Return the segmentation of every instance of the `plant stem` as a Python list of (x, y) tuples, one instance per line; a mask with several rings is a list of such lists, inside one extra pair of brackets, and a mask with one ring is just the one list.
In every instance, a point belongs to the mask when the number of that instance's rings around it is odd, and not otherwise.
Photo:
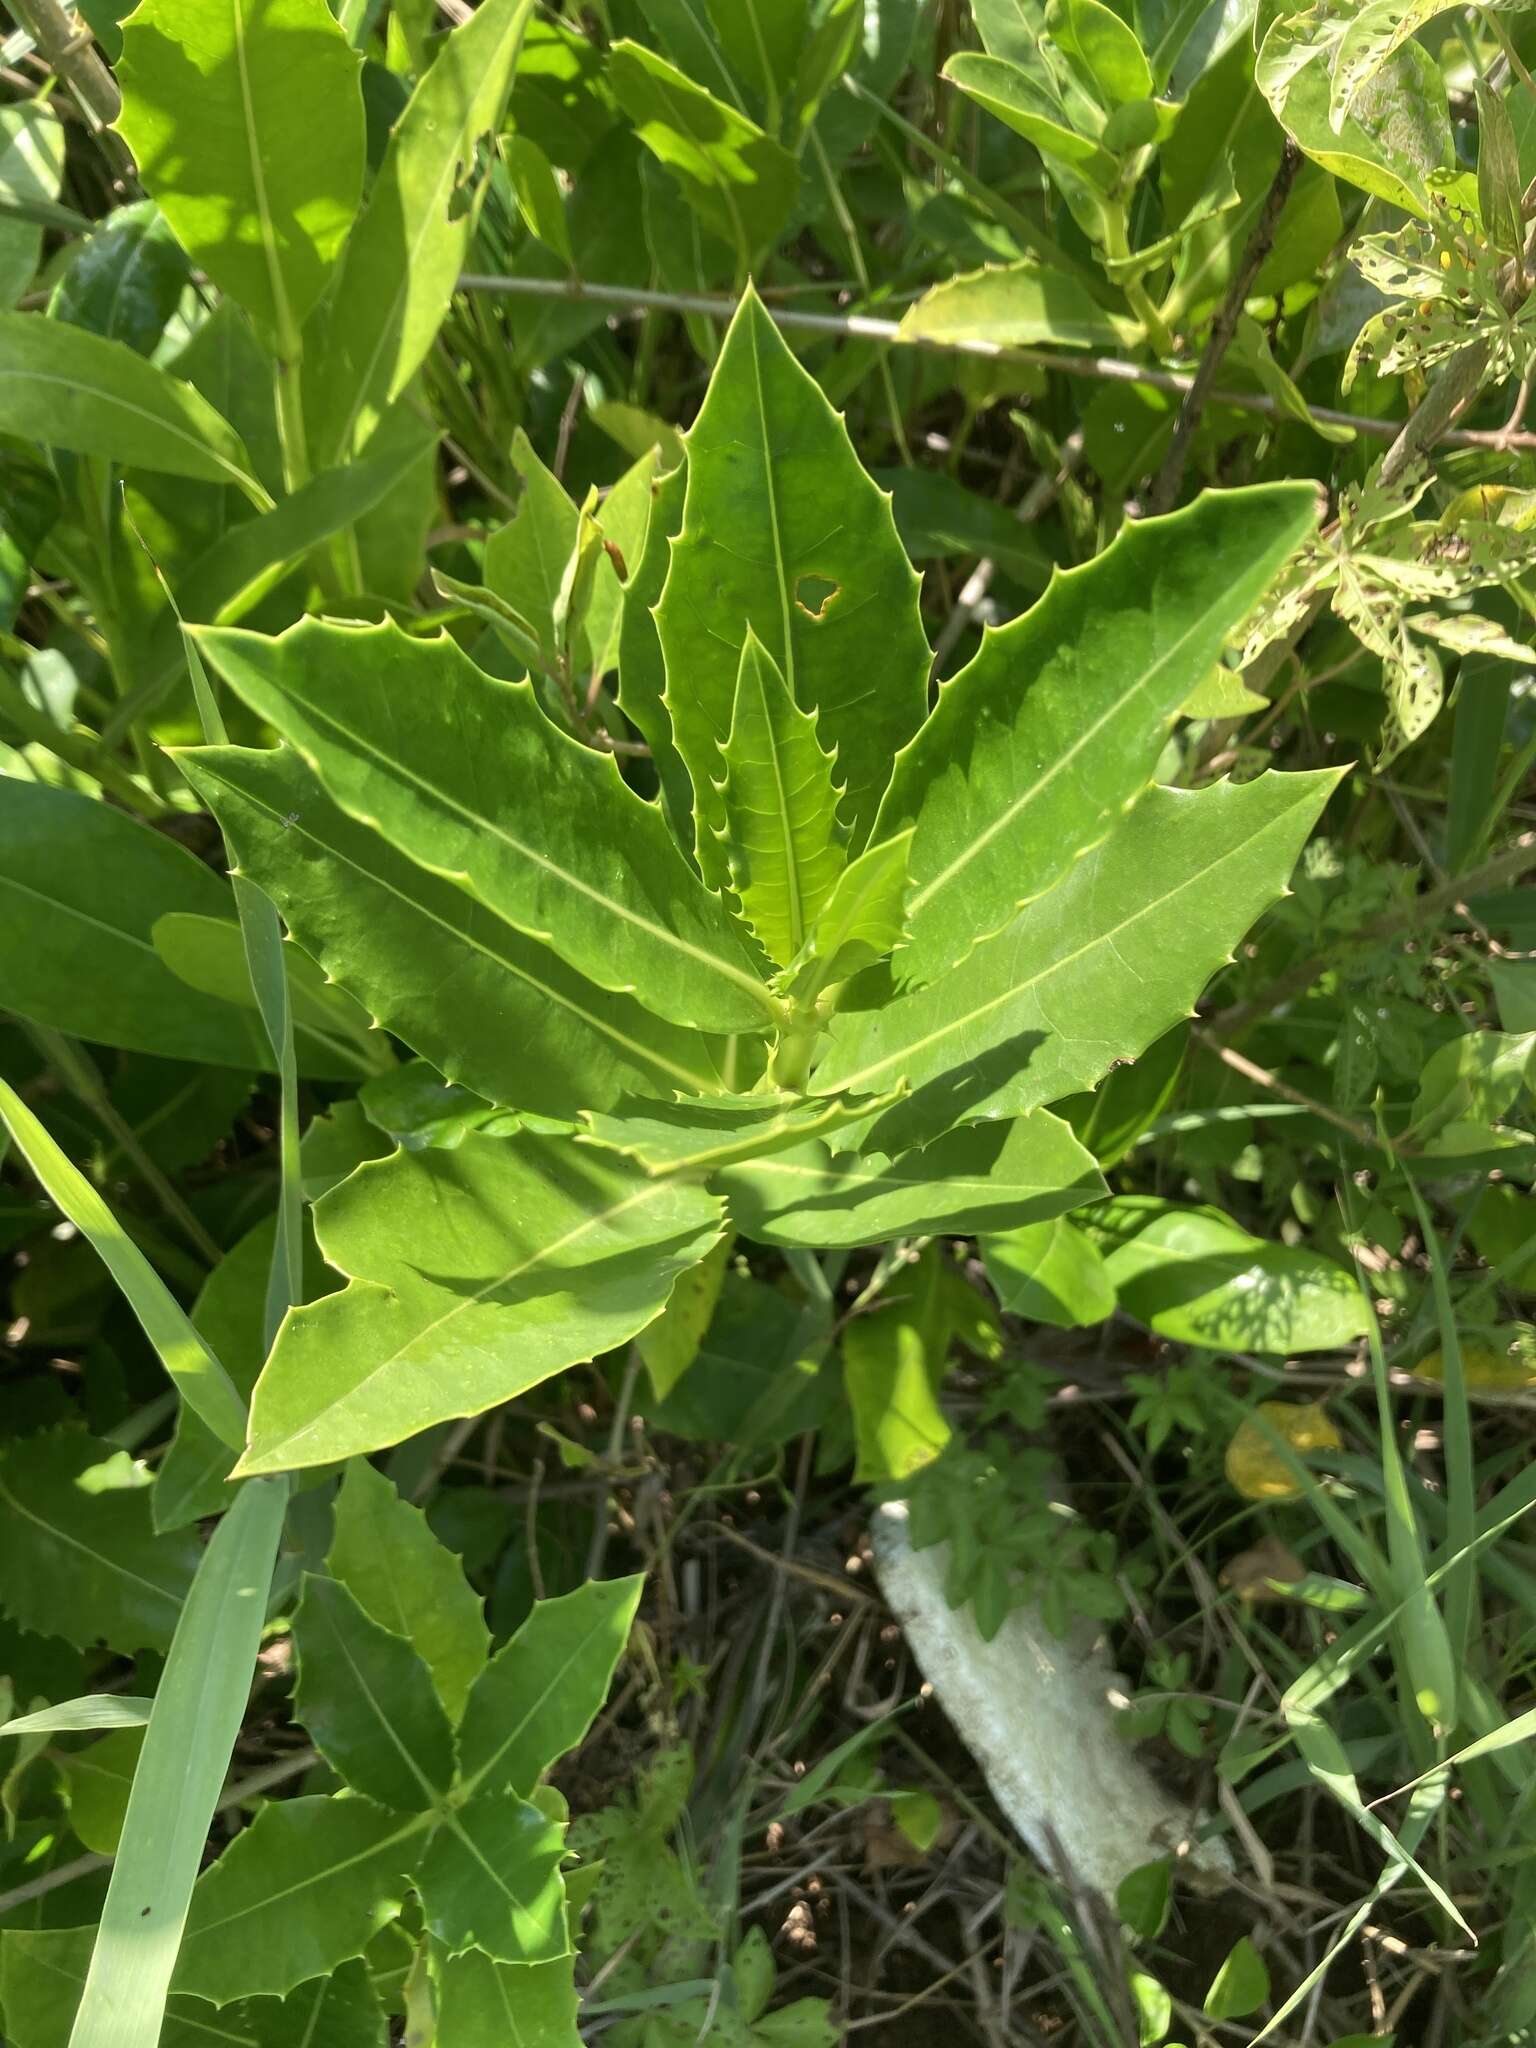
[(302, 396), (300, 363), (295, 356), (278, 360), (274, 367), (274, 389), (278, 431), (282, 455), (285, 487), (291, 496), (310, 479), (310, 466)]
[(84, 14), (69, 15), (58, 0), (13, 0), (9, 11), (32, 38), (41, 56), (69, 87), (116, 173), (125, 183), (134, 183), (134, 166), (130, 152), (111, 128), (121, 112), (121, 96), (114, 78), (96, 48)]
[[(1159, 356), (1172, 356), (1175, 352), (1172, 334), (1139, 278), (1128, 278), (1121, 287), (1127, 304), (1144, 329), (1149, 343)], [(1117, 202), (1107, 203), (1103, 211), (1106, 256), (1112, 261), (1125, 262), (1131, 257), (1125, 207)]]
[(1175, 501), (1192, 439), (1252, 287), (1274, 242), (1278, 224), (1301, 163), (1301, 154), (1293, 140), (1287, 137), (1279, 165), (1246, 248), (1215, 319), (1193, 381), (1183, 401), (1167, 454), (1149, 495), (1149, 508), (1154, 514), (1169, 511)]
[[(876, 341), (1041, 368), (1074, 377), (1144, 386), (1182, 396), (1192, 388), (1196, 374), (1107, 356), (1091, 356), (1038, 347), (1000, 344), (980, 339), (937, 337), (903, 332), (898, 322), (866, 315), (812, 313), (766, 303), (767, 314), (780, 328)], [(461, 291), (601, 303), (636, 317), (651, 311), (694, 313), (729, 321), (739, 302), (730, 295), (672, 292), (600, 282), (463, 273), (457, 283)], [(1442, 445), (1536, 452), (1536, 431), (1510, 435), (1502, 430), (1471, 430), (1448, 427), (1433, 437)], [(1314, 404), (1310, 409), (1316, 420), (1347, 427), (1364, 437), (1392, 441), (1413, 422), (1360, 415)], [(1268, 393), (1212, 390), (1206, 400), (1278, 419), (1292, 416)]]

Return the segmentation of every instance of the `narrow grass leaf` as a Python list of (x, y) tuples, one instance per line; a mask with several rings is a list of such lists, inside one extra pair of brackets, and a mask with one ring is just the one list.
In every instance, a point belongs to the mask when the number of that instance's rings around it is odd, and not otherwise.
[(124, 1694), (97, 1694), (51, 1706), (0, 1724), (0, 1738), (35, 1733), (89, 1732), (99, 1730), (143, 1727), (147, 1722), (152, 1704), (151, 1698)]
[(243, 1489), (209, 1543), (181, 1616), (151, 1712), (87, 1979), (69, 2048), (155, 2048), (207, 1834), (245, 1709), (288, 1497), (286, 1482), (257, 1483)]
[(10, 1086), (0, 1080), (0, 1117), (43, 1187), (65, 1217), (90, 1241), (116, 1282), (183, 1397), (224, 1443), (237, 1450), (245, 1441), (246, 1408), (228, 1375), (137, 1246), (132, 1242), (100, 1196)]

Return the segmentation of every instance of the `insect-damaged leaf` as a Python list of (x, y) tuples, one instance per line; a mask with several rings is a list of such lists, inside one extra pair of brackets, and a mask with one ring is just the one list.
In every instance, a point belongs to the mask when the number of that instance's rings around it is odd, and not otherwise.
[(801, 710), (817, 713), (821, 745), (834, 752), (848, 791), (840, 808), (856, 849), (865, 839), (895, 754), (923, 720), (930, 655), (918, 610), (918, 580), (897, 536), (888, 499), (861, 468), (844, 426), (812, 378), (798, 364), (755, 295), (749, 293), (735, 316), (698, 417), (689, 433), (685, 510), (657, 617), (667, 676), (666, 701), (678, 750), (693, 779), (700, 861), (711, 878), (724, 875), (725, 863), (713, 836), (724, 821), (722, 799), (713, 786), (731, 719), (741, 652), (750, 628), (771, 654)]

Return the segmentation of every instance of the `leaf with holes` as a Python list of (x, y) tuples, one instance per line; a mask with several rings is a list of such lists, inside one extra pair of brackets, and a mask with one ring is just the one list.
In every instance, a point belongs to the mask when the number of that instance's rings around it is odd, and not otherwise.
[(690, 436), (684, 516), (657, 613), (673, 739), (693, 781), (700, 861), (710, 878), (723, 879), (727, 865), (714, 837), (724, 822), (723, 798), (713, 785), (732, 715), (741, 655), (749, 628), (769, 651), (800, 710), (817, 715), (820, 745), (834, 752), (846, 788), (840, 814), (856, 852), (863, 845), (895, 754), (923, 721), (930, 654), (918, 610), (918, 580), (897, 537), (888, 499), (861, 469), (844, 427), (811, 377), (797, 363), (755, 295), (748, 294), (733, 321)]

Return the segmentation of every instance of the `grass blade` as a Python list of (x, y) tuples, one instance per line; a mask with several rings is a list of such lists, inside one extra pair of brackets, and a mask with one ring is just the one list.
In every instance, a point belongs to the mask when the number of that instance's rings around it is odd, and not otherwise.
[[(1407, 1169), (1400, 1164), (1419, 1221), (1421, 1235), (1429, 1262), (1443, 1364), (1443, 1440), (1446, 1484), (1447, 1544), (1452, 1553), (1467, 1553), (1475, 1530), (1477, 1495), (1470, 1412), (1459, 1333), (1451, 1299), (1444, 1252), (1419, 1187)], [(1458, 1667), (1464, 1662), (1472, 1633), (1476, 1603), (1477, 1577), (1468, 1558), (1448, 1578), (1445, 1595), (1445, 1624), (1452, 1655)]]
[(181, 1615), (151, 1712), (85, 1988), (70, 2037), (70, 2048), (156, 2048), (195, 1878), (247, 1702), (288, 1495), (286, 1480), (250, 1482), (243, 1487), (209, 1543)]
[(184, 1399), (225, 1444), (237, 1451), (245, 1446), (246, 1408), (228, 1374), (137, 1246), (131, 1241), (97, 1190), (77, 1169), (43, 1125), (9, 1085), (0, 1080), (0, 1118), (47, 1194), (67, 1219), (90, 1241), (117, 1283)]
[[(247, 877), (236, 872), (231, 878), (250, 978), (280, 1083), (280, 1166), (278, 1218), (264, 1312), (263, 1349), (269, 1352), (285, 1312), (302, 1296), (303, 1210), (299, 1171), (298, 1081), (291, 1000), (282, 950), (283, 940), (278, 913), (271, 899)], [(228, 734), (194, 637), (183, 628), (182, 639), (205, 740), (210, 744), (225, 744)]]

